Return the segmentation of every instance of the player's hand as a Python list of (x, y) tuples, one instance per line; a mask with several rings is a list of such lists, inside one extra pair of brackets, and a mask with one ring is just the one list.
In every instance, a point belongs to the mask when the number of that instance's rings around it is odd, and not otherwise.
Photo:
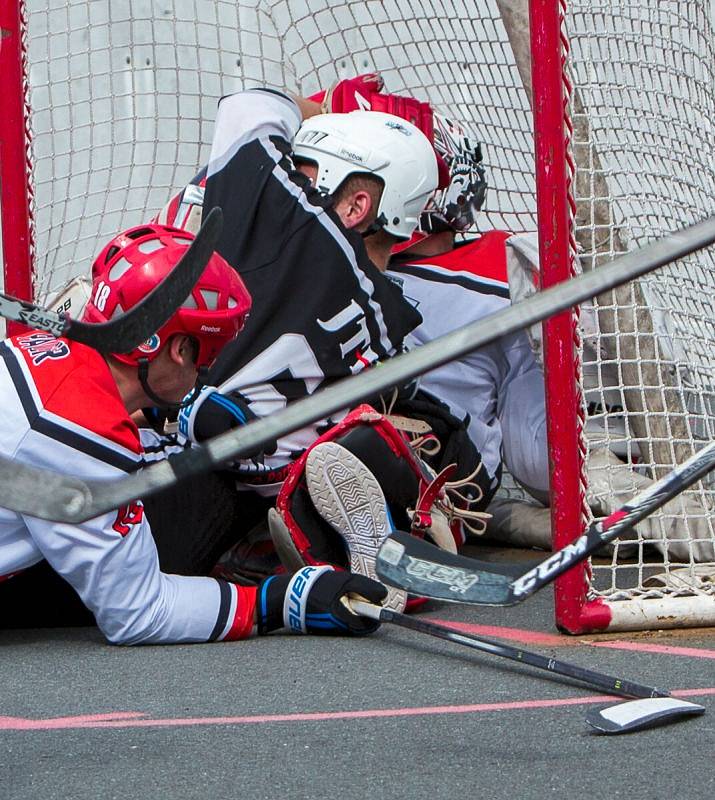
[(374, 604), (380, 605), (387, 595), (387, 588), (380, 583), (358, 574), (336, 570), (330, 566), (307, 566), (290, 576), (282, 575), (272, 576), (263, 581), (258, 588), (258, 631), (260, 635), (286, 626), (293, 632), (326, 635), (364, 635), (374, 632), (380, 625), (379, 621), (360, 616), (351, 611), (343, 600), (351, 595), (358, 595)]
[[(203, 386), (197, 400), (179, 411), (179, 433), (192, 443), (197, 444), (246, 424), (257, 417), (251, 410), (245, 398), (238, 392), (220, 393), (216, 387)], [(255, 458), (267, 452), (273, 451), (264, 446), (256, 450), (243, 453), (240, 458)]]

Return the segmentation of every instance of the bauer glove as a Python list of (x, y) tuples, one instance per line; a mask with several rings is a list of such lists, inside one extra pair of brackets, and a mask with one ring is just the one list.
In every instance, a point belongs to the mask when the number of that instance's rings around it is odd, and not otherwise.
[(344, 571), (336, 571), (332, 566), (306, 566), (291, 576), (281, 575), (272, 576), (261, 582), (257, 593), (258, 631), (260, 635), (285, 627), (296, 633), (358, 635), (373, 633), (379, 626), (380, 622), (360, 616), (349, 610), (344, 601), (351, 595), (357, 595), (375, 604), (380, 604), (387, 594), (387, 589), (381, 584), (364, 576)]

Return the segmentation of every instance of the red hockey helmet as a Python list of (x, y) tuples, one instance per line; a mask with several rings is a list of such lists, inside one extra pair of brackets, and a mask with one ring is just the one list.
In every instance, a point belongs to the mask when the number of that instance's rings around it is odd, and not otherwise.
[[(93, 264), (92, 271), (93, 284), (91, 297), (84, 311), (83, 321), (98, 323), (105, 322), (135, 306), (169, 273), (188, 249), (195, 236), (191, 232), (158, 224), (148, 224), (130, 229), (118, 235), (106, 245)], [(141, 359), (153, 361), (173, 334), (186, 334), (198, 343), (197, 367), (209, 366), (216, 358), (223, 346), (233, 339), (243, 327), (251, 305), (250, 294), (236, 271), (218, 254), (214, 253), (186, 301), (154, 335), (127, 354), (114, 354), (115, 358), (127, 364), (138, 364)]]

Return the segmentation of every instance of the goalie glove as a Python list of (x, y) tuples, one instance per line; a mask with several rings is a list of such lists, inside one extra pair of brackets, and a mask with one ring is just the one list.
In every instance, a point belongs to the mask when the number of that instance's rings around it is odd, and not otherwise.
[(379, 73), (367, 73), (353, 78), (338, 81), (326, 90), (322, 90), (312, 95), (308, 99), (321, 104), (321, 113), (343, 113), (355, 110), (372, 110), (370, 97), (381, 92), (384, 87), (384, 82)]
[[(256, 419), (256, 415), (251, 411), (247, 401), (239, 392), (233, 391), (223, 394), (215, 387), (203, 386), (196, 400), (180, 410), (178, 420), (179, 433), (185, 440), (198, 444)], [(264, 446), (257, 450), (244, 453), (240, 458), (258, 458), (275, 450), (275, 443), (271, 447)]]
[(351, 594), (379, 605), (386, 596), (387, 590), (383, 585), (364, 576), (335, 570), (330, 565), (318, 566), (306, 566), (291, 576), (277, 575), (267, 578), (258, 587), (257, 604), (258, 634), (262, 635), (285, 626), (295, 633), (327, 635), (364, 635), (374, 632), (380, 626), (378, 621), (359, 616), (350, 610), (346, 601)]
[[(392, 114), (410, 122), (420, 129), (434, 146), (434, 114), (430, 104), (409, 96), (392, 94), (384, 92), (384, 82), (379, 73), (370, 73), (338, 81), (328, 89), (312, 95), (309, 99), (321, 104), (322, 113), (344, 113), (357, 110), (376, 111)], [(446, 163), (440, 153), (434, 150), (438, 166), (438, 188), (443, 189), (449, 186), (450, 174)]]

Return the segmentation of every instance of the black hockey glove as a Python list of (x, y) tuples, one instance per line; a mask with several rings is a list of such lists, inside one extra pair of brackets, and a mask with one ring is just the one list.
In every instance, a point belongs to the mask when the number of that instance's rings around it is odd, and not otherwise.
[[(197, 400), (179, 411), (179, 433), (192, 442), (198, 444), (247, 423), (256, 418), (244, 397), (237, 391), (221, 394), (215, 387), (203, 386)], [(262, 447), (258, 450), (242, 453), (240, 458), (257, 458), (267, 453), (275, 452), (275, 444)]]
[(292, 632), (328, 635), (364, 635), (374, 632), (381, 625), (378, 621), (359, 616), (350, 611), (341, 599), (348, 595), (358, 595), (378, 605), (386, 598), (387, 590), (382, 584), (359, 574), (335, 570), (330, 566), (318, 566), (307, 566), (290, 576), (283, 575), (271, 576), (260, 583), (258, 590), (258, 633), (262, 635), (287, 626)]

